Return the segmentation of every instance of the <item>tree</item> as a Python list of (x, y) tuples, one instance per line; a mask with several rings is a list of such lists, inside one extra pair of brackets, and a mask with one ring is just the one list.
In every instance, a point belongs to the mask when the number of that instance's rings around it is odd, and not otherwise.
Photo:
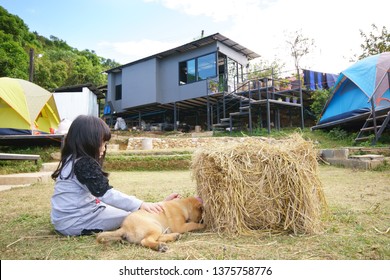
[(301, 30), (298, 30), (293, 33), (288, 37), (290, 37), (286, 42), (288, 45), (290, 49), (291, 53), (291, 55), (294, 59), (294, 64), (297, 71), (298, 73), (300, 66), (299, 68), (299, 63), (302, 57), (306, 55), (311, 52), (311, 51), (314, 46), (314, 39), (309, 39), (311, 38), (304, 37)]
[(109, 59), (101, 58), (101, 63), (103, 67), (104, 70), (106, 70), (120, 66), (120, 63), (116, 62), (115, 60)]
[(311, 93), (312, 104), (310, 106), (311, 111), (313, 112), (316, 117), (317, 121), (318, 121), (325, 105), (329, 98), (331, 93), (330, 90), (326, 89), (318, 89)]
[(279, 78), (281, 71), (282, 73), (282, 69), (285, 65), (278, 60), (276, 60), (269, 62), (264, 60), (260, 60), (253, 64), (251, 62), (248, 72), (248, 79), (254, 79), (267, 77), (270, 78)]
[(381, 53), (390, 51), (390, 35), (387, 30), (388, 29), (384, 26), (383, 25), (381, 32), (375, 24), (371, 24), (373, 30), (368, 34), (365, 33), (361, 30), (359, 30), (361, 36), (364, 42), (360, 45), (363, 51), (363, 52), (358, 58), (359, 60), (369, 56), (374, 55)]
[(107, 83), (107, 76), (102, 73), (108, 69), (119, 66), (119, 64), (112, 60), (99, 57), (94, 51), (88, 50), (80, 51), (68, 45), (64, 40), (52, 35), (49, 39), (42, 36), (35, 32), (30, 32), (26, 24), (18, 17), (8, 13), (5, 9), (0, 6), (0, 77), (4, 76), (24, 79), (28, 79), (29, 73), (29, 54), (30, 48), (34, 48), (34, 75), (33, 82), (49, 90), (61, 87), (82, 84), (91, 83), (97, 86), (103, 85)]
[(17, 78), (28, 79), (28, 64), (29, 58), (27, 54), (20, 44), (12, 40), (11, 39), (11, 35), (5, 34), (0, 29), (0, 77), (8, 77)]
[(24, 24), (23, 20), (16, 16), (9, 14), (4, 8), (0, 6), (0, 30), (7, 34), (11, 35), (13, 40), (22, 43), (27, 36), (28, 38), (28, 29), (27, 25)]
[(47, 89), (52, 90), (56, 88), (62, 87), (67, 79), (68, 78), (69, 68), (66, 62), (62, 60), (54, 61), (56, 60), (51, 60), (49, 54), (43, 54), (42, 56), (35, 60), (34, 82), (38, 84), (42, 87)]

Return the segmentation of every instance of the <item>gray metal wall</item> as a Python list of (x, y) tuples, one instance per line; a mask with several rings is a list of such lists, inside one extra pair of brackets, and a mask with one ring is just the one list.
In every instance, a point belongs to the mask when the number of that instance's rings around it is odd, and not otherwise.
[(108, 76), (107, 98), (106, 99), (112, 103), (114, 111), (119, 112), (123, 111), (122, 110), (122, 100), (115, 101), (115, 89), (116, 85), (118, 85), (122, 84), (122, 77), (121, 73), (109, 73)]
[(122, 108), (127, 108), (134, 107), (146, 104), (155, 103), (157, 100), (156, 89), (157, 91), (157, 80), (156, 76), (157, 70), (157, 62), (155, 58), (149, 60), (143, 61), (139, 63), (134, 64), (129, 67), (125, 67), (122, 71)]
[(161, 61), (159, 67), (159, 102), (166, 103), (189, 99), (203, 96), (207, 95), (207, 86), (206, 81), (201, 81), (188, 84), (184, 85), (179, 85), (179, 62), (184, 61), (217, 51), (216, 43), (202, 48), (200, 48), (188, 53), (171, 56)]
[(236, 61), (244, 67), (247, 65), (248, 61), (248, 59), (243, 55), (239, 53), (225, 45), (219, 42), (217, 42), (217, 45), (219, 49), (219, 51), (232, 59)]

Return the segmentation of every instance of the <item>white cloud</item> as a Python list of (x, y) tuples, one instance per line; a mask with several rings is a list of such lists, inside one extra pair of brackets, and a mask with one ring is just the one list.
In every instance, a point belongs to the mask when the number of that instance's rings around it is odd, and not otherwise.
[(338, 73), (350, 65), (349, 59), (355, 54), (361, 52), (360, 45), (363, 41), (358, 30), (362, 29), (367, 32), (371, 31), (371, 24), (375, 23), (379, 26), (385, 26), (389, 24), (388, 17), (388, 11), (383, 6), (383, 0), (373, 0), (369, 2), (362, 0), (351, 1), (329, 0), (321, 2), (309, 0), (281, 0), (272, 2), (266, 9), (260, 5), (251, 7), (245, 14), (237, 13), (232, 19), (233, 25), (226, 35), (263, 56), (268, 59), (275, 57), (279, 58), (292, 66), (293, 60), (289, 53), (286, 43), (286, 34), (290, 34), (298, 30), (302, 30), (302, 35), (315, 40), (315, 49), (301, 61), (301, 66), (318, 71)]
[(196, 0), (198, 1), (190, 0), (143, 0), (146, 2), (153, 2), (160, 3), (166, 7), (175, 10), (180, 11), (189, 15), (196, 16), (205, 16), (209, 17), (218, 22), (228, 20), (236, 17), (240, 15), (244, 15), (249, 11), (267, 7), (279, 0), (212, 0), (214, 1), (206, 0)]
[[(360, 52), (361, 37), (359, 31), (361, 29), (366, 32), (371, 31), (371, 24), (375, 23), (379, 27), (388, 25), (388, 18), (387, 11), (381, 0), (372, 0), (368, 3), (364, 0), (347, 1), (329, 0), (323, 2), (308, 0), (199, 0), (144, 0), (144, 2), (151, 2), (193, 17), (207, 17), (218, 24), (222, 29), (217, 31), (248, 48), (258, 53), (265, 59), (271, 61), (276, 58), (284, 62), (293, 70), (293, 60), (289, 53), (286, 42), (286, 35), (301, 29), (303, 36), (315, 40), (315, 49), (301, 60), (301, 67), (319, 71), (337, 73), (343, 70), (350, 65), (349, 59), (355, 54)], [(116, 55), (105, 55), (105, 57), (121, 57), (120, 62), (125, 63), (151, 55), (180, 45), (187, 42), (163, 42), (150, 39), (130, 42), (100, 43), (101, 50), (107, 50), (103, 53), (111, 52)], [(206, 35), (208, 35), (207, 25), (205, 27)]]
[(117, 62), (124, 64), (156, 54), (160, 52), (165, 51), (178, 46), (180, 44), (176, 42), (164, 42), (146, 39), (138, 41), (116, 42), (106, 42), (108, 41), (98, 43), (97, 53), (102, 54), (104, 53), (103, 57), (121, 57)]
[[(304, 36), (315, 40), (315, 49), (308, 55), (302, 59), (301, 67), (314, 68), (319, 71), (337, 72), (343, 70), (344, 65), (348, 64), (350, 48), (346, 50), (338, 43), (334, 44), (334, 41), (340, 42), (340, 29), (338, 25), (343, 23), (333, 19), (341, 17), (345, 18), (345, 11), (349, 9), (351, 4), (335, 0), (329, 0), (325, 3), (320, 4), (316, 1), (304, 0), (227, 0), (216, 1), (204, 0), (193, 1), (189, 0), (147, 0), (145, 1), (158, 3), (168, 8), (193, 16), (204, 16), (209, 17), (216, 22), (223, 22), (227, 29), (217, 31), (258, 53), (265, 59), (269, 61), (277, 59), (287, 64), (286, 68), (293, 68), (293, 60), (289, 53), (286, 42), (286, 35), (291, 34), (300, 29)], [(354, 42), (359, 35), (357, 27), (354, 34), (343, 32), (342, 36), (354, 37)], [(339, 62), (336, 66), (334, 61)]]

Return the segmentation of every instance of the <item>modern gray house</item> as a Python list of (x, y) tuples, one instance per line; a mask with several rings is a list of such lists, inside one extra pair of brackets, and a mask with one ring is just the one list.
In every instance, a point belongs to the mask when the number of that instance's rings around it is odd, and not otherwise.
[[(224, 127), (232, 126), (234, 113), (238, 115), (251, 115), (250, 107), (248, 112), (247, 107), (257, 102), (267, 106), (266, 102), (260, 102), (259, 99), (264, 99), (264, 92), (269, 106), (270, 96), (263, 88), (268, 88), (268, 82), (253, 84), (245, 78), (249, 61), (260, 56), (258, 54), (220, 34), (216, 33), (199, 39), (178, 47), (111, 69), (107, 71), (108, 79), (105, 114), (106, 117), (124, 117), (129, 127), (158, 124), (164, 128), (178, 129), (184, 123), (188, 126), (200, 126), (205, 130), (211, 130), (219, 126)], [(301, 107), (300, 103), (292, 105)], [(268, 117), (268, 126), (271, 121)], [(256, 93), (258, 98), (253, 98)], [(251, 116), (249, 122), (251, 128)], [(246, 100), (247, 104), (243, 105)]]

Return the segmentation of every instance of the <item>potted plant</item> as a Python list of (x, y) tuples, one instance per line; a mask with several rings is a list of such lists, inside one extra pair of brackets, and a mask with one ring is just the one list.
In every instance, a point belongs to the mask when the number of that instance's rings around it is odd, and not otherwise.
[(209, 89), (212, 93), (216, 93), (218, 88), (218, 84), (217, 82), (213, 80), (209, 80)]
[(298, 99), (298, 97), (294, 96), (292, 100), (293, 100), (293, 103), (297, 103)]
[(285, 102), (290, 102), (290, 96), (286, 96), (285, 98)]
[[(247, 75), (247, 80), (251, 80), (252, 85), (250, 86), (254, 88), (271, 86), (272, 69), (273, 68), (266, 68), (265, 65), (256, 65), (252, 66)], [(268, 78), (268, 84), (266, 83), (265, 82), (266, 78)]]
[(273, 82), (273, 86), (276, 91), (279, 91), (280, 89), (280, 81), (276, 80), (274, 81)]
[(298, 79), (298, 75), (296, 74), (292, 74), (294, 75), (290, 78), (290, 82), (292, 86), (292, 89), (297, 89), (301, 87), (303, 87), (304, 82), (303, 79), (303, 75), (299, 75), (299, 81)]
[(289, 80), (287, 79), (284, 79), (280, 80), (280, 90), (287, 90), (291, 89), (291, 84)]

